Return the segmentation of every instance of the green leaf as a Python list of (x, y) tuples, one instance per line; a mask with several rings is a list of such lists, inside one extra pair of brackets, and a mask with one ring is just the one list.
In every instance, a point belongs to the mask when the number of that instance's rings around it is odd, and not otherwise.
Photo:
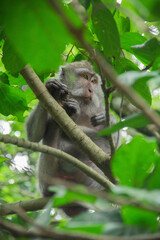
[(25, 95), (23, 91), (17, 87), (11, 87), (8, 85), (0, 81), (0, 97), (1, 101), (0, 108), (0, 113), (6, 116), (10, 115), (11, 114), (17, 117), (19, 121), (24, 121), (24, 119), (23, 115), (24, 111), (28, 109), (27, 103), (25, 97)]
[(132, 49), (134, 54), (139, 60), (145, 64), (148, 64), (152, 62), (159, 56), (160, 56), (160, 42), (155, 38), (153, 38), (149, 40), (142, 44), (138, 45), (131, 46), (131, 50)]
[(122, 206), (122, 216), (125, 223), (131, 225), (129, 224), (136, 225), (143, 227), (148, 227), (151, 231), (155, 231), (157, 228), (157, 224), (158, 224), (157, 220), (158, 214), (154, 212), (152, 212), (142, 209), (135, 207), (128, 206), (124, 206), (123, 208)]
[[(123, 186), (115, 186), (117, 187), (113, 187), (112, 192), (121, 197), (122, 196), (128, 197), (133, 201), (137, 201), (142, 204), (147, 205), (158, 208), (160, 205), (159, 197), (160, 195), (160, 191), (149, 191), (144, 189), (140, 189)], [(123, 220), (128, 224), (135, 224), (141, 226), (149, 227), (153, 230), (155, 230), (157, 226), (157, 221), (158, 213), (145, 210), (135, 207), (129, 206), (126, 206), (122, 207), (122, 212)]]
[(146, 84), (146, 80), (144, 79), (140, 79), (136, 81), (133, 85), (134, 86), (132, 86), (135, 91), (139, 93), (141, 97), (142, 97), (147, 101), (150, 106), (152, 102), (152, 98), (149, 86)]
[(125, 6), (128, 10), (130, 7), (130, 9), (143, 18), (147, 21), (154, 21), (158, 19), (159, 19), (159, 14), (160, 4), (159, 0), (148, 1), (144, 0), (123, 0), (122, 3), (122, 8), (125, 8)]
[[(145, 184), (145, 187), (150, 190), (156, 189), (160, 189), (160, 173), (159, 175), (160, 171), (160, 158), (157, 158), (157, 162), (155, 164), (153, 171), (149, 174)], [(160, 198), (156, 198), (157, 200)]]
[[(9, 159), (6, 157), (0, 156), (0, 163), (4, 162), (5, 161)], [(1, 151), (0, 153), (1, 155)]]
[(8, 78), (10, 85), (19, 86), (27, 85), (27, 84), (23, 77), (21, 76), (23, 75), (18, 74), (16, 78), (14, 76), (10, 75), (8, 75)]
[(138, 128), (143, 127), (149, 124), (150, 123), (148, 119), (141, 113), (139, 113), (131, 115), (122, 121), (119, 122), (109, 127), (104, 129), (99, 132), (99, 136), (106, 136), (111, 134), (125, 127)]
[(132, 236), (137, 234), (147, 233), (151, 233), (151, 231), (147, 228), (137, 226), (133, 226), (125, 225), (122, 220), (121, 214), (119, 209), (114, 210), (110, 209), (110, 211), (102, 212), (96, 212), (98, 211), (91, 213), (87, 212), (80, 215), (71, 219), (69, 222), (63, 224), (63, 223), (57, 228), (72, 231), (72, 232), (76, 231), (84, 233), (99, 234), (107, 235), (112, 236)]
[(129, 71), (120, 75), (119, 76), (119, 81), (125, 85), (131, 86), (147, 101), (150, 105), (152, 100), (150, 90), (147, 84), (148, 81), (152, 79), (157, 82), (160, 82), (160, 71), (148, 72), (147, 71), (143, 72), (137, 71)]
[(138, 71), (139, 69), (134, 63), (126, 58), (123, 57), (122, 59), (122, 57), (120, 58), (119, 59), (115, 61), (115, 71), (119, 74), (124, 73), (124, 72), (133, 70)]
[(133, 49), (131, 47), (135, 45), (142, 44), (146, 41), (146, 38), (144, 37), (140, 34), (135, 32), (128, 32), (124, 33), (122, 36), (121, 34), (120, 40), (122, 49), (126, 50), (131, 53), (134, 54)]
[(103, 232), (104, 234), (104, 228), (106, 232), (108, 223), (112, 224), (113, 226), (117, 224), (118, 223), (122, 223), (122, 218), (121, 218), (119, 210), (111, 210), (113, 211), (103, 212), (99, 212), (87, 213), (87, 212), (80, 215), (72, 219), (67, 223), (60, 226), (60, 230), (61, 229), (73, 231), (78, 231), (95, 234), (100, 234)]
[(93, 26), (95, 30), (95, 32), (102, 45), (104, 50), (104, 55), (107, 57), (105, 58), (114, 57), (119, 57), (120, 53), (120, 39), (116, 23), (110, 11), (105, 6), (101, 1), (97, 0), (93, 0), (93, 7), (92, 14), (91, 19), (92, 17)]
[[(112, 189), (113, 193), (115, 193), (117, 195), (129, 197), (143, 204), (150, 204), (151, 206), (160, 207), (160, 202), (159, 198), (160, 194), (160, 190), (157, 190), (149, 191), (145, 189), (141, 189), (135, 188), (124, 186), (116, 185), (118, 186), (113, 187)], [(159, 179), (160, 181), (160, 176)]]
[(154, 139), (146, 139), (140, 136), (139, 136), (132, 138), (131, 142), (119, 148), (113, 157), (112, 163), (111, 165), (115, 178), (118, 178), (120, 184), (123, 185), (136, 187), (138, 188), (143, 187), (145, 179), (151, 171), (157, 159), (157, 153), (154, 151), (157, 150), (157, 145)]
[(154, 79), (156, 81), (160, 81), (160, 71), (155, 71), (149, 72), (145, 71), (139, 72), (141, 71), (129, 71), (127, 72), (122, 74), (118, 76), (119, 80), (122, 84), (124, 84), (128, 86), (134, 86), (135, 83), (140, 80), (142, 81), (144, 80), (146, 82), (150, 80), (150, 79)]
[(152, 68), (150, 69), (155, 70), (157, 70), (158, 69), (159, 71), (160, 67), (160, 57), (157, 57), (153, 63)]
[(92, 203), (96, 202), (97, 198), (94, 196), (93, 196), (90, 194), (80, 192), (79, 189), (81, 189), (85, 191), (83, 186), (79, 186), (75, 187), (75, 189), (68, 190), (63, 186), (54, 187), (50, 187), (49, 190), (57, 193), (54, 196), (54, 207), (58, 207), (75, 201), (79, 201)]
[[(66, 28), (58, 16), (54, 11), (48, 1), (40, 0), (36, 0), (28, 2), (27, 0), (22, 1), (18, 0), (13, 1), (11, 0), (1, 1), (0, 16), (0, 20), (4, 27), (7, 38), (13, 46), (15, 50), (25, 63), (30, 63), (37, 72), (42, 72), (54, 70), (60, 65), (61, 61), (61, 55), (65, 48), (65, 45), (69, 42), (74, 41), (66, 29)], [(80, 22), (75, 14), (74, 16), (74, 23)], [(70, 15), (71, 19), (72, 17), (71, 13)]]
[(2, 61), (5, 66), (6, 70), (8, 70), (9, 73), (15, 76), (17, 76), (20, 71), (24, 66), (25, 65), (17, 52), (9, 41), (7, 41), (4, 43), (3, 50), (3, 54)]
[(150, 233), (151, 235), (152, 231), (150, 229), (142, 227), (143, 226), (137, 226), (129, 225), (122, 223), (112, 223), (108, 222), (105, 227), (104, 226), (103, 233), (104, 235), (115, 236), (123, 236), (124, 239), (130, 239), (129, 235), (130, 236), (131, 236), (143, 234), (148, 234)]
[(6, 84), (9, 84), (8, 75), (6, 73), (0, 72), (0, 81)]
[(130, 21), (128, 17), (120, 16), (120, 14), (118, 11), (117, 13), (114, 18), (115, 18), (117, 24), (118, 30), (120, 35), (124, 34), (125, 32), (129, 32), (130, 30)]

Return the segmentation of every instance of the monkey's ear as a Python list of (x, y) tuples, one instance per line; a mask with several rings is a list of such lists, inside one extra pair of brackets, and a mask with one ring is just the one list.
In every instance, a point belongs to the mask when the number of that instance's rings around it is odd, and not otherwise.
[(63, 67), (61, 69), (63, 77), (65, 74), (65, 68)]
[(65, 67), (61, 66), (59, 72), (60, 72), (60, 76), (63, 78), (65, 75)]

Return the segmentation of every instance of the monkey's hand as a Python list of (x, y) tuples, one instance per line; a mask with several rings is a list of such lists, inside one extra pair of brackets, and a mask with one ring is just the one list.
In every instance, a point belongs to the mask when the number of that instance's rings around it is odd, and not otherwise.
[(66, 111), (69, 116), (72, 117), (73, 117), (74, 121), (80, 114), (80, 107), (78, 101), (77, 101), (74, 99), (69, 99), (65, 101), (63, 107)]
[(91, 122), (94, 127), (105, 124), (106, 118), (104, 113), (99, 113), (97, 114), (92, 117), (91, 118)]
[(69, 92), (67, 86), (59, 81), (60, 80), (54, 79), (48, 79), (45, 84), (46, 87), (52, 96), (57, 100), (65, 100)]

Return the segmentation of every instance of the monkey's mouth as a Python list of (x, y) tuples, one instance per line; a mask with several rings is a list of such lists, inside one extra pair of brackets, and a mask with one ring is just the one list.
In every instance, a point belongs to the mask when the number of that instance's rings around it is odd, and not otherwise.
[(88, 104), (92, 101), (92, 97), (91, 96), (89, 97), (85, 97), (87, 96), (83, 97), (83, 101)]

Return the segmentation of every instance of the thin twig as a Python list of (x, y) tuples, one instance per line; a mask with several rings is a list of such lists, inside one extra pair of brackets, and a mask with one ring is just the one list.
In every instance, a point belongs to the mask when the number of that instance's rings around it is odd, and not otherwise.
[(150, 69), (148, 68), (151, 68), (154, 62), (153, 60), (150, 64), (149, 64), (143, 69), (140, 71), (145, 71)]
[(74, 47), (74, 45), (72, 45), (72, 46), (66, 57), (66, 62), (67, 62), (70, 55)]
[[(104, 94), (105, 106), (106, 123), (106, 127), (110, 127), (111, 123), (110, 125), (110, 105), (109, 98), (111, 91), (112, 93), (111, 88), (106, 89), (106, 78), (102, 70), (100, 65), (98, 65), (98, 66), (100, 73), (102, 81), (102, 85), (101, 86)], [(112, 135), (109, 135), (108, 138), (110, 146), (111, 152), (111, 157), (112, 157), (115, 151), (115, 146), (114, 142), (113, 137)]]
[(93, 61), (93, 59), (91, 57), (84, 53), (84, 51), (82, 51), (77, 45), (76, 47), (81, 54), (88, 58), (88, 60)]

